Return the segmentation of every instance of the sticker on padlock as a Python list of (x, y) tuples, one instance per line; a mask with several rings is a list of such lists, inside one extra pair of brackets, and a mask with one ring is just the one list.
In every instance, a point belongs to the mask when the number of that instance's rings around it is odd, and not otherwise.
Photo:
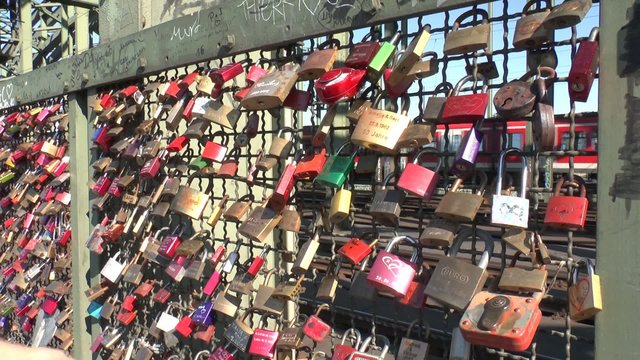
[[(520, 150), (516, 148), (509, 148), (500, 152), (496, 185), (496, 190), (492, 200), (491, 223), (495, 225), (510, 228), (520, 228), (524, 229), (528, 228), (529, 218), (529, 200), (527, 196), (528, 163), (526, 155)], [(512, 153), (519, 154), (522, 158), (521, 184), (520, 186), (519, 197), (501, 195), (502, 187), (502, 179), (506, 166), (507, 156)]]

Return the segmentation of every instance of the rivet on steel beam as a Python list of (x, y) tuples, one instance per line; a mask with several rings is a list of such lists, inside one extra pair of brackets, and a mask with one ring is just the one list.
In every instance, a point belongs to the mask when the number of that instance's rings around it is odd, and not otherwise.
[(143, 69), (147, 67), (147, 61), (146, 57), (139, 57), (138, 60), (138, 66)]
[(22, 96), (20, 95), (16, 95), (15, 99), (17, 103), (20, 103), (22, 100)]
[(230, 49), (234, 47), (235, 45), (235, 35), (233, 34), (227, 34), (226, 39), (225, 47), (229, 48)]
[(369, 3), (363, 1), (362, 10), (371, 14), (374, 14), (383, 8), (383, 5), (381, 0), (371, 0), (370, 2), (370, 6), (369, 6), (364, 5)]
[(82, 73), (82, 83), (85, 83), (89, 81), (89, 75), (86, 73)]
[(65, 92), (69, 90), (69, 86), (70, 86), (69, 82), (65, 80), (63, 83), (63, 91), (65, 91)]

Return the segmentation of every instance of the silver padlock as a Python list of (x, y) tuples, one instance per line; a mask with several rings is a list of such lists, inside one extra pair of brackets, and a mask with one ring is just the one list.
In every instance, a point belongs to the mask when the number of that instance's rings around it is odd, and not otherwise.
[[(524, 153), (520, 150), (516, 148), (508, 148), (500, 153), (495, 195), (493, 195), (491, 218), (492, 224), (509, 228), (519, 228), (524, 229), (528, 228), (529, 214), (529, 200), (526, 196), (526, 192), (528, 169), (528, 162)], [(502, 179), (504, 172), (507, 155), (511, 153), (517, 153), (521, 155), (522, 159), (521, 188), (519, 193), (519, 197), (502, 195)]]

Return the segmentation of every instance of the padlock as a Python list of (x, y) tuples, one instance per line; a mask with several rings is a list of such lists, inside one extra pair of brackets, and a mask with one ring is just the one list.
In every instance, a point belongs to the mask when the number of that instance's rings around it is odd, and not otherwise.
[(402, 35), (402, 31), (397, 31), (391, 39), (387, 42), (383, 42), (378, 50), (367, 66), (367, 75), (372, 83), (376, 83), (380, 78), (386, 68), (392, 60), (394, 58), (398, 43), (400, 42)]
[(184, 231), (182, 225), (178, 225), (174, 229), (171, 234), (165, 237), (157, 250), (158, 254), (167, 258), (173, 259), (178, 248), (182, 242), (181, 238)]
[(420, 244), (423, 246), (428, 246), (449, 247), (453, 242), (460, 225), (456, 222), (443, 219), (435, 218), (430, 221), (421, 234), (419, 238)]
[(311, 91), (312, 84), (310, 82), (309, 86), (308, 91), (305, 91), (294, 88), (290, 91), (283, 103), (283, 107), (291, 110), (296, 111), (306, 112), (308, 108), (311, 103), (313, 97)]
[(227, 344), (223, 346), (218, 346), (211, 354), (208, 359), (209, 360), (235, 360), (236, 353), (240, 350), (238, 349), (229, 349), (229, 344)]
[(192, 121), (182, 135), (189, 139), (201, 139), (211, 126), (210, 122), (203, 119), (197, 119)]
[[(381, 292), (390, 294), (396, 298), (405, 296), (417, 272), (419, 265), (422, 261), (421, 250), (420, 252), (418, 240), (408, 236), (397, 236), (390, 241), (385, 249), (379, 253), (367, 277), (369, 284)], [(408, 261), (390, 252), (403, 241), (413, 247), (412, 257)]]
[[(376, 360), (385, 359), (386, 356), (390, 347), (390, 342), (388, 338), (383, 335), (372, 335), (365, 339), (360, 347), (357, 352), (353, 353), (349, 358), (349, 360)], [(380, 354), (374, 355), (369, 352), (371, 351), (370, 347), (372, 340), (373, 342), (374, 336), (377, 342), (377, 339), (382, 339), (382, 348)]]
[(513, 257), (510, 266), (504, 269), (501, 276), (498, 285), (498, 289), (517, 293), (526, 292), (542, 292), (546, 289), (547, 271), (544, 265), (540, 267), (536, 266), (531, 269), (525, 269), (521, 267), (516, 267), (517, 261), (522, 253), (516, 253)]
[(337, 257), (332, 260), (329, 264), (328, 269), (326, 273), (322, 279), (316, 293), (316, 299), (321, 301), (325, 301), (331, 303), (334, 301), (335, 297), (339, 284), (339, 277), (340, 271), (342, 267), (342, 257)]
[(176, 256), (193, 257), (197, 255), (201, 251), (204, 246), (204, 241), (211, 236), (211, 232), (208, 230), (199, 230), (193, 234), (190, 238), (186, 240), (181, 242), (177, 248), (175, 254)]
[[(425, 323), (427, 329), (423, 335), (422, 330), (422, 322), (419, 320), (414, 320), (408, 326), (406, 334), (402, 339), (398, 348), (396, 358), (398, 360), (426, 360), (428, 355), (429, 345), (425, 340), (429, 340), (430, 331), (430, 327), (428, 323)], [(417, 332), (419, 340), (416, 338), (411, 338), (411, 335), (415, 327), (419, 328)]]
[[(452, 94), (446, 99), (442, 113), (441, 119), (444, 124), (472, 123), (484, 119), (489, 100), (489, 96), (487, 92), (488, 85), (483, 75), (477, 73), (477, 79), (472, 75), (468, 75), (462, 78), (456, 85)], [(478, 80), (483, 80), (483, 87), (480, 93), (461, 95), (459, 94), (464, 84), (470, 81), (474, 81), (473, 91), (476, 91), (476, 84)]]
[[(599, 276), (595, 274), (595, 270), (593, 264), (588, 258), (577, 262), (573, 267), (569, 281), (568, 295), (569, 301), (569, 313), (572, 320), (579, 321), (592, 318), (603, 309), (600, 280)], [(579, 270), (587, 268), (587, 275), (581, 278), (579, 276)]]
[(186, 271), (185, 267), (188, 259), (184, 256), (174, 256), (174, 257), (169, 264), (165, 269), (165, 273), (176, 282), (181, 282), (184, 277), (185, 271)]
[(241, 114), (239, 110), (233, 107), (226, 105), (222, 102), (222, 98), (218, 100), (203, 98), (205, 99), (197, 101), (194, 109), (194, 113), (197, 117), (217, 124), (225, 128), (234, 129), (239, 119)]
[[(273, 314), (262, 314), (258, 327), (253, 333), (249, 347), (248, 353), (251, 355), (263, 358), (271, 359), (275, 356), (276, 346), (280, 336), (279, 325), (279, 319)], [(271, 330), (265, 327), (267, 326), (265, 320), (271, 317), (276, 321), (275, 329)]]
[(338, 51), (340, 44), (339, 40), (335, 39), (328, 39), (328, 40), (318, 45), (315, 51), (310, 54), (298, 70), (298, 78), (303, 81), (308, 80), (314, 80), (319, 78), (323, 74), (330, 70), (337, 57)]
[(261, 205), (254, 208), (249, 215), (238, 228), (238, 233), (256, 242), (261, 243), (265, 241), (267, 236), (271, 234), (282, 218), (280, 211), (275, 210), (271, 207), (267, 206), (266, 201), (261, 204)]
[[(555, 185), (554, 193), (549, 199), (546, 210), (544, 221), (545, 226), (552, 228), (570, 231), (578, 231), (583, 229), (586, 220), (588, 205), (588, 200), (586, 197), (586, 187), (583, 179), (574, 175), (575, 184), (571, 184), (567, 179), (561, 178)], [(579, 187), (579, 196), (559, 195), (562, 188), (571, 185)]]
[(216, 174), (219, 177), (225, 179), (230, 179), (236, 176), (238, 171), (239, 164), (241, 153), (240, 148), (234, 148), (227, 153), (225, 159), (221, 163)]
[[(435, 190), (440, 179), (439, 172), (443, 164), (443, 158), (438, 150), (431, 147), (427, 147), (415, 154), (413, 162), (406, 165), (397, 182), (397, 187), (405, 191), (410, 194), (420, 197), (426, 201), (430, 200)], [(422, 158), (423, 155), (429, 153), (433, 153), (437, 156), (438, 162), (435, 171), (429, 169), (418, 164)]]
[(398, 84), (400, 79), (405, 76), (409, 75), (414, 66), (419, 62), (423, 56), (423, 52), (431, 37), (431, 25), (427, 24), (420, 29), (404, 51), (402, 55), (394, 65), (392, 72), (400, 76), (391, 76), (389, 80), (390, 84), (394, 85)]
[(303, 343), (304, 334), (303, 329), (303, 324), (305, 324), (308, 319), (308, 316), (304, 314), (299, 314), (297, 318), (291, 320), (288, 327), (284, 328), (278, 341), (276, 345), (277, 349), (285, 349), (296, 350), (302, 347)]
[(543, 27), (550, 29), (561, 29), (571, 27), (576, 25), (582, 21), (592, 6), (592, 0), (565, 0), (564, 2), (553, 7), (549, 15), (543, 22)]
[(317, 343), (321, 342), (330, 334), (331, 330), (331, 326), (324, 322), (318, 315), (324, 310), (330, 310), (330, 305), (326, 304), (322, 304), (317, 307), (316, 312), (309, 317), (307, 321), (303, 327), (304, 334)]
[(473, 125), (470, 130), (464, 135), (456, 152), (451, 170), (451, 172), (459, 178), (463, 179), (471, 175), (475, 167), (478, 154), (481, 149), (484, 136), (482, 129), (483, 121), (478, 122), (480, 123)]
[(573, 58), (571, 67), (568, 78), (568, 84), (569, 96), (571, 100), (579, 102), (587, 102), (599, 64), (599, 28), (595, 26), (592, 30), (588, 39), (581, 42), (574, 58)]
[(191, 258), (187, 261), (185, 269), (184, 277), (190, 279), (197, 281), (200, 281), (204, 272), (205, 267), (208, 259), (208, 250), (206, 246), (199, 259), (196, 257)]
[(533, 111), (536, 101), (536, 94), (532, 84), (527, 80), (535, 74), (532, 70), (523, 75), (519, 80), (515, 80), (501, 86), (494, 96), (493, 100), (493, 104), (498, 114), (503, 118), (507, 120), (516, 120), (524, 117)]
[(275, 274), (276, 270), (275, 268), (266, 272), (263, 283), (259, 285), (254, 300), (253, 306), (257, 311), (279, 315), (283, 312), (286, 302), (284, 299), (279, 298), (275, 298), (271, 296), (276, 289), (268, 284), (271, 278)]
[[(552, 102), (548, 95), (547, 86), (552, 84), (556, 77), (556, 72), (552, 68), (546, 67), (538, 67), (538, 76), (535, 82), (537, 93), (537, 101), (535, 105), (534, 113), (531, 121), (532, 123), (533, 139), (537, 151), (550, 151), (554, 150), (555, 144), (556, 129), (555, 124), (555, 114)], [(547, 78), (542, 78), (542, 73), (548, 73)]]
[(375, 56), (380, 48), (381, 45), (377, 39), (379, 38), (380, 32), (369, 32), (363, 37), (362, 42), (353, 45), (350, 50), (348, 57), (344, 60), (344, 65), (350, 68), (359, 69), (366, 69), (370, 62)]
[[(296, 233), (300, 233), (301, 221), (301, 216), (297, 209), (295, 205), (290, 201), (288, 205), (287, 204), (281, 213), (282, 218), (277, 226), (280, 230), (284, 231), (288, 231)], [(296, 198), (291, 198), (292, 201)]]
[[(271, 145), (269, 149), (268, 154), (274, 157), (283, 159), (289, 156), (293, 145), (293, 141), (296, 137), (295, 130), (289, 127), (283, 127), (277, 132), (276, 137), (273, 138)], [(291, 133), (291, 138), (287, 139), (284, 135), (286, 133)]]
[[(460, 15), (455, 21), (452, 29), (446, 36), (443, 52), (447, 56), (455, 55), (459, 55), (485, 49), (487, 49), (489, 44), (491, 29), (489, 22), (489, 14), (483, 9), (477, 9), (475, 8)], [(462, 29), (460, 27), (464, 19), (473, 18), (473, 24), (480, 22), (480, 24)]]
[(208, 204), (210, 199), (209, 192), (210, 194), (213, 182), (210, 182), (208, 188), (203, 192), (194, 189), (190, 187), (191, 182), (195, 179), (195, 176), (191, 176), (186, 185), (180, 185), (178, 192), (173, 199), (170, 206), (170, 210), (178, 214), (184, 215), (196, 220), (199, 220)]
[(213, 310), (213, 304), (210, 300), (206, 300), (201, 303), (198, 306), (195, 310), (192, 316), (193, 322), (200, 326), (206, 327), (213, 324), (215, 321), (215, 314)]
[(436, 130), (436, 126), (431, 123), (423, 122), (421, 116), (417, 116), (404, 130), (396, 145), (396, 151), (400, 151), (401, 148), (420, 149), (426, 145), (432, 143)]
[[(210, 162), (214, 162), (221, 163), (225, 158), (227, 151), (228, 135), (222, 131), (217, 131), (210, 137), (203, 137), (200, 141), (205, 141), (204, 149), (201, 155), (202, 158)], [(222, 143), (217, 143), (211, 140), (216, 137), (220, 137), (223, 139)]]
[(115, 284), (119, 281), (123, 271), (127, 264), (127, 261), (121, 262), (118, 260), (122, 252), (118, 251), (114, 256), (109, 258), (109, 259), (105, 265), (101, 270), (101, 275), (106, 279)]
[[(530, 297), (488, 292), (483, 291), (474, 296), (459, 323), (460, 329), (464, 338), (472, 344), (520, 352), (526, 350), (530, 345), (541, 321), (542, 316), (539, 305), (541, 294)], [(515, 312), (519, 316), (512, 316)]]
[(324, 103), (330, 105), (353, 98), (357, 93), (364, 82), (367, 74), (365, 70), (345, 67), (330, 70), (318, 78), (315, 82), (314, 86), (319, 100)]
[(172, 314), (172, 312), (175, 313), (174, 310), (179, 308), (177, 304), (173, 303), (170, 303), (165, 311), (161, 313), (156, 325), (159, 330), (165, 333), (170, 333), (174, 331), (180, 320), (179, 318)]
[[(379, 242), (374, 233), (365, 233), (357, 237), (353, 237), (337, 251), (345, 260), (354, 265), (360, 265), (362, 261), (370, 255), (378, 242)], [(369, 243), (365, 242), (364, 239), (373, 239)]]
[(477, 237), (484, 241), (485, 247), (477, 266), (459, 259), (455, 258), (463, 242), (467, 240), (473, 240), (474, 234), (472, 229), (466, 228), (458, 233), (453, 245), (449, 250), (447, 256), (441, 258), (435, 268), (425, 290), (425, 294), (430, 298), (444, 305), (457, 311), (462, 311), (466, 308), (470, 301), (477, 293), (481, 291), (487, 279), (488, 275), (486, 268), (493, 253), (494, 243), (493, 237), (489, 234), (480, 230), (476, 230)]
[(445, 97), (430, 96), (427, 100), (425, 107), (422, 114), (422, 118), (427, 121), (438, 123), (442, 122), (442, 115), (447, 98), (452, 94), (453, 90), (453, 86), (448, 82), (443, 82), (445, 83), (438, 84), (434, 90), (434, 95), (440, 93), (445, 93)]
[(242, 59), (240, 61), (224, 65), (217, 69), (212, 70), (209, 74), (209, 76), (215, 85), (222, 86), (227, 82), (231, 80), (244, 72), (244, 65), (251, 65), (251, 59)]
[[(491, 224), (508, 228), (520, 228), (524, 229), (528, 228), (529, 218), (529, 200), (527, 196), (528, 163), (526, 155), (520, 150), (516, 148), (509, 148), (501, 151), (499, 160), (495, 194), (492, 199)], [(506, 166), (507, 156), (511, 153), (521, 154), (522, 160), (521, 183), (518, 197), (502, 195), (502, 179)]]
[(334, 193), (332, 198), (329, 213), (329, 221), (334, 224), (340, 223), (348, 218), (351, 211), (351, 206), (352, 192), (344, 187)]
[(523, 7), (521, 18), (517, 21), (514, 34), (513, 43), (514, 48), (519, 49), (523, 49), (536, 48), (550, 41), (552, 36), (552, 30), (543, 26), (543, 23), (551, 12), (551, 0), (546, 0), (542, 1), (545, 5), (544, 9), (541, 7), (535, 11), (531, 8), (537, 4), (540, 6), (540, 2), (533, 0), (529, 0)]
[(294, 176), (295, 170), (300, 159), (303, 154), (301, 150), (298, 150), (293, 160), (286, 165), (275, 188), (268, 201), (268, 206), (278, 213), (281, 212), (289, 201), (290, 196), (296, 181)]
[(282, 106), (286, 98), (298, 79), (297, 69), (294, 67), (284, 70), (278, 70), (273, 66), (269, 73), (260, 78), (250, 89), (241, 101), (241, 105), (248, 110), (267, 110)]
[(402, 97), (402, 108), (400, 113), (396, 113), (381, 109), (377, 109), (379, 102), (375, 104), (369, 109), (365, 109), (351, 136), (351, 142), (356, 145), (362, 146), (371, 150), (387, 154), (395, 154), (397, 151), (397, 144), (404, 131), (408, 126), (411, 120), (407, 114), (410, 108), (410, 101), (408, 96)]
[(242, 295), (233, 295), (228, 292), (229, 284), (222, 290), (224, 291), (219, 292), (215, 299), (214, 304), (214, 309), (217, 313), (225, 315), (228, 317), (233, 318), (236, 314), (238, 310), (239, 306), (242, 301)]
[(329, 106), (315, 132), (311, 141), (311, 146), (324, 146), (327, 135), (330, 133), (332, 125), (338, 109), (338, 105), (334, 104), (334, 105)]
[(376, 190), (369, 212), (374, 221), (384, 226), (394, 227), (398, 226), (400, 215), (405, 197), (404, 191), (398, 188), (391, 190), (387, 189), (389, 183), (392, 178), (397, 178), (397, 173), (391, 173), (386, 176), (380, 189)]
[(349, 175), (356, 165), (357, 149), (353, 151), (351, 155), (340, 155), (341, 153), (351, 142), (347, 141), (339, 147), (335, 154), (330, 156), (319, 175), (313, 181), (327, 187), (341, 188)]
[(370, 86), (360, 92), (360, 94), (353, 101), (350, 108), (345, 115), (352, 123), (357, 123), (365, 109), (370, 108), (378, 97), (382, 97), (378, 87)]
[[(350, 328), (345, 331), (342, 337), (341, 343), (334, 346), (333, 353), (331, 360), (347, 360), (351, 354), (355, 353), (360, 346), (362, 341), (360, 332), (354, 328)], [(345, 344), (349, 340), (349, 345)]]
[(483, 193), (486, 186), (487, 180), (486, 174), (480, 170), (475, 173), (480, 175), (481, 183), (476, 193), (465, 193), (457, 191), (462, 183), (462, 179), (457, 179), (449, 191), (442, 198), (435, 211), (436, 215), (445, 219), (456, 222), (473, 222), (478, 211), (483, 201)]
[(251, 86), (256, 83), (259, 79), (268, 73), (268, 70), (261, 67), (260, 64), (264, 63), (270, 60), (262, 57), (257, 63), (249, 66), (245, 79), (247, 86)]
[(291, 272), (296, 275), (301, 276), (305, 274), (309, 268), (318, 249), (320, 245), (319, 239), (320, 237), (319, 228), (316, 228), (311, 238), (302, 245), (297, 253), (295, 261), (291, 269)]
[(308, 148), (296, 166), (294, 173), (294, 178), (298, 180), (303, 179), (307, 179), (314, 180), (322, 170), (327, 160), (326, 149), (324, 146), (319, 148)]
[(239, 318), (234, 320), (226, 329), (224, 335), (226, 340), (230, 342), (231, 344), (242, 352), (246, 352), (248, 349), (250, 343), (251, 337), (254, 333), (254, 329), (246, 323), (247, 317), (253, 313), (253, 309), (249, 309)]

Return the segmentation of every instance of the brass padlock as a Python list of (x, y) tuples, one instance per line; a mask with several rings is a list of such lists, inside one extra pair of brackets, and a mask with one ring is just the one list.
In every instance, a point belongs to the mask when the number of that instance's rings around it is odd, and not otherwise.
[[(272, 142), (268, 152), (268, 154), (274, 157), (283, 159), (289, 156), (293, 143), (292, 141), (295, 137), (295, 130), (289, 127), (284, 127), (279, 130), (276, 136), (272, 140)], [(291, 139), (286, 139), (283, 135), (288, 132), (291, 133), (292, 137)]]
[(592, 0), (566, 0), (561, 4), (554, 6), (549, 15), (545, 19), (543, 23), (543, 27), (550, 29), (561, 29), (571, 27), (576, 25), (582, 21), (592, 6)]
[(280, 230), (293, 232), (295, 233), (299, 233), (301, 225), (301, 218), (300, 214), (297, 210), (296, 205), (290, 204), (284, 208), (281, 214), (282, 219), (280, 221), (277, 226)]
[(344, 184), (342, 189), (338, 190), (332, 198), (331, 203), (329, 214), (329, 221), (335, 224), (339, 223), (345, 220), (349, 217), (351, 206), (352, 192), (344, 187)]
[(439, 246), (448, 247), (452, 245), (459, 228), (459, 223), (443, 219), (435, 218), (430, 221), (421, 234), (419, 240), (422, 246)]
[(533, 6), (541, 3), (536, 0), (529, 0), (525, 5), (522, 12), (522, 16), (518, 21), (516, 25), (513, 42), (513, 46), (518, 49), (535, 48), (551, 40), (552, 31), (542, 25), (545, 19), (547, 18), (551, 11), (551, 0), (542, 0), (545, 4), (545, 8), (540, 8), (535, 11), (531, 10)]
[(238, 228), (238, 233), (250, 239), (261, 243), (265, 241), (267, 236), (271, 234), (273, 230), (278, 224), (282, 218), (281, 214), (270, 207), (267, 206), (268, 199), (265, 199), (261, 205), (254, 208), (249, 215)]
[(248, 212), (251, 205), (254, 200), (254, 196), (252, 194), (248, 194), (243, 196), (236, 201), (224, 212), (223, 217), (225, 220), (232, 221), (241, 222), (244, 215)]
[(432, 142), (436, 131), (436, 126), (431, 123), (423, 122), (421, 116), (417, 116), (408, 126), (404, 131), (397, 143), (397, 150), (404, 148), (419, 149)]
[(287, 69), (279, 70), (275, 67), (271, 67), (268, 74), (264, 75), (257, 81), (253, 85), (241, 101), (241, 105), (248, 110), (267, 110), (282, 106), (289, 93), (298, 79), (297, 68), (293, 66)]
[[(446, 37), (443, 51), (446, 56), (457, 55), (473, 52), (487, 48), (490, 40), (491, 27), (488, 21), (489, 15), (484, 9), (472, 9), (459, 16), (454, 22), (453, 29), (448, 33)], [(473, 17), (476, 18), (480, 17), (480, 24), (469, 27), (464, 29), (460, 29), (463, 20)], [(478, 21), (474, 21), (476, 24)]]
[(316, 294), (316, 298), (321, 301), (325, 301), (332, 302), (335, 298), (339, 283), (339, 273), (342, 266), (342, 257), (338, 257), (329, 264), (329, 268), (327, 272), (321, 281)]
[(314, 80), (319, 78), (323, 74), (330, 70), (337, 57), (340, 44), (339, 40), (335, 39), (330, 39), (318, 45), (316, 50), (308, 56), (297, 72), (299, 80)]
[(482, 171), (476, 170), (475, 173), (480, 175), (481, 183), (476, 193), (465, 193), (457, 191), (464, 180), (456, 179), (450, 191), (442, 198), (435, 211), (437, 216), (456, 222), (473, 222), (478, 211), (483, 201), (483, 195), (487, 182), (487, 175)]
[(279, 315), (281, 315), (286, 304), (286, 299), (271, 297), (275, 290), (276, 289), (268, 284), (272, 276), (277, 272), (275, 268), (266, 272), (264, 282), (259, 286), (254, 300), (253, 307), (259, 311)]
[(513, 258), (510, 267), (505, 268), (502, 273), (498, 286), (499, 290), (518, 292), (541, 292), (546, 289), (547, 271), (545, 266), (539, 267), (534, 267), (528, 270), (520, 267), (515, 266), (518, 258), (521, 253), (516, 253)]
[(318, 249), (320, 245), (319, 238), (320, 240), (320, 233), (319, 228), (316, 228), (312, 237), (301, 246), (291, 270), (293, 274), (300, 276), (304, 275), (309, 268)]
[(408, 96), (403, 96), (401, 113), (397, 113), (375, 108), (380, 104), (374, 104), (373, 108), (365, 109), (352, 134), (351, 141), (354, 145), (359, 145), (372, 150), (388, 154), (395, 154), (397, 151), (397, 144), (402, 134), (412, 120), (407, 116), (410, 106), (410, 101)]
[(209, 202), (209, 194), (213, 185), (213, 181), (210, 181), (208, 187), (205, 192), (201, 192), (190, 187), (190, 184), (196, 176), (190, 178), (187, 185), (181, 185), (176, 195), (173, 199), (171, 204), (170, 209), (176, 213), (190, 217), (193, 219), (198, 220), (201, 218), (203, 213)]

